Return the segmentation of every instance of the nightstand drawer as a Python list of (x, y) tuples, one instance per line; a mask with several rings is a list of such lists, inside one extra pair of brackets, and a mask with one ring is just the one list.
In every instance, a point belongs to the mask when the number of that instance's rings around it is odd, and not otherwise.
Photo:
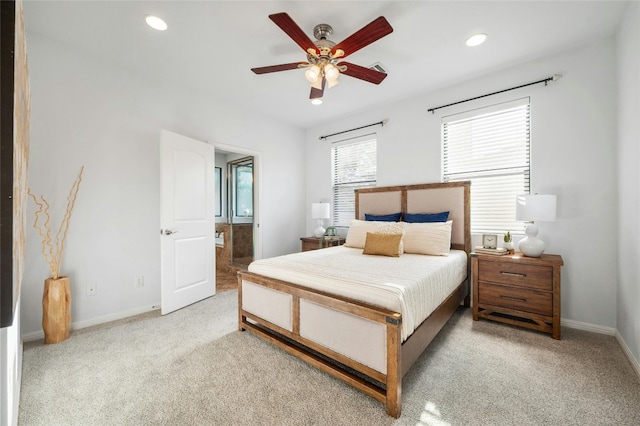
[(301, 248), (302, 252), (307, 251), (314, 250), (341, 245), (345, 243), (345, 238), (339, 237), (325, 237), (321, 238), (313, 237), (303, 237), (299, 239), (302, 241)]
[(527, 265), (514, 263), (502, 262), (483, 261), (479, 263), (478, 279), (481, 281), (487, 281), (497, 283), (501, 283), (536, 289), (551, 291), (553, 290), (553, 268), (549, 266), (535, 265)]
[(491, 284), (480, 282), (478, 291), (479, 301), (480, 305), (489, 305), (503, 307), (526, 312), (547, 316), (551, 316), (553, 313), (552, 293)]

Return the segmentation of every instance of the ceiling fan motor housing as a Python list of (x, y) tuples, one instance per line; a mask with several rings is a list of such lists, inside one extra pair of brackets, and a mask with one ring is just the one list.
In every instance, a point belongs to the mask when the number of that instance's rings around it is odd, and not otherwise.
[(333, 34), (333, 29), (330, 25), (326, 24), (319, 24), (314, 27), (313, 33), (317, 40), (325, 39), (332, 34)]
[(314, 35), (316, 38), (315, 44), (319, 50), (319, 54), (308, 52), (307, 55), (308, 62), (311, 64), (317, 64), (330, 63), (334, 62), (331, 52), (336, 43), (326, 37), (330, 36), (333, 32), (333, 30), (331, 26), (327, 24), (319, 24), (314, 27)]

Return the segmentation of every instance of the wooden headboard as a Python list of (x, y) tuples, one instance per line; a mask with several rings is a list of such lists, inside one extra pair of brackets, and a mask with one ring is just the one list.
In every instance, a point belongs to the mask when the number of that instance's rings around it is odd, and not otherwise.
[(470, 210), (470, 181), (463, 182), (437, 183), (384, 187), (356, 189), (356, 219), (365, 220), (365, 213), (376, 215), (398, 213), (436, 213), (449, 210), (449, 220), (452, 220), (452, 248), (471, 253)]

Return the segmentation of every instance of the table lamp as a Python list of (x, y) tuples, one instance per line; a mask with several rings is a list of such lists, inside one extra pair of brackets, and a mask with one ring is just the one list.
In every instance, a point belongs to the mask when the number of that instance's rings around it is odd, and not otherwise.
[(544, 251), (545, 244), (541, 239), (537, 238), (538, 228), (535, 222), (541, 221), (544, 222), (552, 222), (556, 220), (556, 195), (540, 194), (525, 194), (517, 196), (516, 209), (516, 220), (521, 221), (527, 221), (532, 222), (527, 225), (525, 232), (527, 236), (519, 242), (519, 249), (525, 256), (532, 257), (540, 257)]
[(323, 226), (323, 220), (330, 218), (330, 203), (312, 203), (312, 219), (318, 219), (318, 225), (314, 232), (314, 237), (320, 238), (324, 236), (325, 230)]

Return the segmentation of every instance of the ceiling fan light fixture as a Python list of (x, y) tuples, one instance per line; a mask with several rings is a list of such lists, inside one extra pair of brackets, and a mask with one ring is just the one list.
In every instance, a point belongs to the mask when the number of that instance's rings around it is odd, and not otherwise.
[(156, 16), (150, 15), (146, 15), (145, 17), (145, 21), (150, 27), (159, 31), (165, 31), (168, 27), (165, 21), (162, 19)]
[(312, 84), (318, 81), (320, 76), (320, 69), (317, 65), (313, 64), (315, 65), (310, 66), (305, 73), (305, 78)]
[(335, 80), (331, 80), (327, 79), (327, 82), (328, 88), (332, 88), (333, 87), (339, 83), (338, 79), (336, 78)]
[(487, 37), (487, 33), (478, 33), (469, 37), (466, 41), (466, 45), (470, 47), (474, 47), (479, 45), (485, 42)]
[(333, 65), (329, 63), (324, 67), (324, 73), (325, 77), (330, 84), (333, 81), (337, 81), (339, 74), (339, 70)]

